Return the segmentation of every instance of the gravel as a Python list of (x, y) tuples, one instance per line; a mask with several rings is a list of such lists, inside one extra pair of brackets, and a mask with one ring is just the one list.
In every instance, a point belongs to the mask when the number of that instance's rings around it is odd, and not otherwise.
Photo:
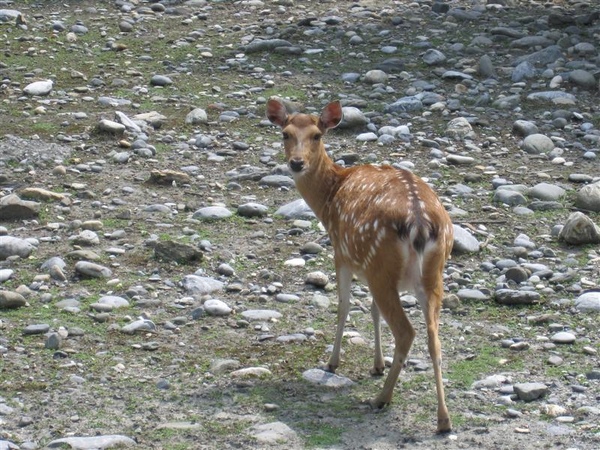
[[(0, 2), (0, 31), (3, 55), (0, 72), (0, 448), (250, 448), (514, 448), (598, 448), (600, 268), (600, 206), (599, 10), (598, 4), (569, 1), (547, 7), (536, 2), (295, 2), (291, 0), (222, 2), (204, 0), (13, 2)], [(279, 97), (289, 109), (318, 113), (331, 99), (342, 101), (345, 120), (325, 137), (328, 151), (339, 164), (387, 163), (414, 171), (434, 187), (455, 223), (453, 256), (446, 268), (441, 330), (447, 398), (454, 429), (449, 435), (435, 436), (433, 377), (420, 306), (411, 294), (401, 299), (418, 333), (391, 407), (375, 415), (363, 402), (380, 389), (381, 381), (369, 375), (372, 337), (369, 288), (355, 281), (341, 364), (336, 375), (321, 370), (334, 342), (337, 304), (331, 242), (298, 193), (285, 164), (281, 137), (264, 116), (264, 105), (271, 96)], [(392, 357), (391, 335), (383, 328), (385, 361)]]

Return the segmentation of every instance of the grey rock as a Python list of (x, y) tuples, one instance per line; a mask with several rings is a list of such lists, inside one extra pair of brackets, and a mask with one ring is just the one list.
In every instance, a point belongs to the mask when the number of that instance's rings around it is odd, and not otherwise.
[(252, 202), (249, 202), (238, 206), (237, 212), (240, 216), (245, 217), (263, 217), (267, 215), (268, 211), (268, 207), (264, 205)]
[(378, 137), (376, 133), (372, 132), (368, 132), (366, 133), (362, 133), (356, 136), (356, 140), (360, 142), (370, 142), (377, 141)]
[(53, 87), (53, 82), (50, 80), (43, 81), (38, 81), (27, 85), (23, 90), (25, 94), (33, 96), (43, 96), (47, 95), (52, 91)]
[(529, 62), (534, 65), (545, 66), (555, 62), (559, 59), (564, 57), (564, 56), (560, 47), (556, 45), (551, 45), (541, 50), (518, 58), (514, 61), (513, 65), (516, 66), (525, 61)]
[(126, 325), (121, 328), (121, 332), (128, 334), (134, 334), (140, 331), (152, 331), (156, 330), (156, 325), (152, 321), (143, 318), (139, 318), (139, 319), (132, 322)]
[(515, 247), (523, 247), (529, 249), (534, 249), (536, 246), (535, 242), (531, 241), (530, 237), (522, 233), (515, 238), (514, 243)]
[(280, 216), (286, 219), (314, 219), (315, 217), (314, 213), (306, 203), (303, 199), (299, 199), (292, 202), (282, 206), (275, 212), (275, 216)]
[(504, 274), (507, 280), (511, 280), (518, 284), (524, 282), (529, 278), (529, 274), (524, 268), (520, 267), (510, 267)]
[(19, 238), (11, 236), (0, 236), (0, 260), (4, 260), (10, 257), (14, 256), (18, 256), (21, 258), (27, 258), (35, 249), (34, 245), (30, 242), (24, 239)]
[(445, 135), (454, 139), (461, 140), (469, 137), (473, 137), (474, 133), (472, 127), (467, 119), (463, 117), (458, 117), (451, 120), (448, 124), (444, 133)]
[(259, 180), (259, 184), (277, 188), (282, 187), (286, 187), (290, 188), (295, 186), (294, 180), (291, 177), (283, 175), (268, 175), (263, 177)]
[(382, 70), (378, 69), (374, 69), (368, 71), (365, 75), (363, 81), (368, 84), (375, 84), (384, 83), (387, 81), (388, 77), (387, 73)]
[(100, 96), (99, 98), (98, 96), (98, 101), (101, 105), (114, 107), (123, 106), (128, 106), (132, 104), (131, 100), (119, 98), (108, 97)]
[(368, 124), (369, 120), (360, 109), (352, 106), (344, 106), (342, 109), (343, 113), (343, 117), (342, 122), (338, 126), (339, 128), (346, 129), (360, 129), (364, 127)]
[(137, 124), (132, 120), (124, 113), (120, 111), (115, 111), (115, 116), (119, 123), (120, 123), (126, 127), (126, 129), (133, 133), (134, 133), (138, 134), (142, 132), (142, 130), (138, 124)]
[(310, 299), (310, 304), (320, 309), (328, 309), (331, 303), (328, 297), (324, 295), (320, 294), (316, 294)]
[(219, 291), (223, 289), (223, 284), (222, 282), (212, 278), (195, 275), (186, 275), (182, 281), (182, 285), (184, 289), (188, 294), (201, 296), (213, 293)]
[(209, 371), (214, 374), (220, 374), (230, 372), (230, 371), (240, 369), (241, 365), (240, 361), (235, 359), (217, 359), (212, 361), (211, 362)]
[(80, 234), (72, 238), (72, 242), (77, 245), (84, 246), (94, 246), (99, 244), (100, 242), (98, 234), (93, 231), (89, 230), (83, 230)]
[(181, 264), (187, 264), (202, 261), (204, 256), (201, 250), (194, 245), (173, 241), (158, 241), (153, 243), (154, 251), (154, 257), (158, 260), (175, 262)]
[(62, 343), (62, 339), (59, 333), (50, 333), (47, 337), (45, 343), (45, 348), (47, 349), (56, 350), (60, 349)]
[(466, 156), (451, 154), (446, 157), (446, 160), (448, 164), (457, 165), (471, 165), (475, 163), (476, 162), (475, 158)]
[(70, 437), (54, 440), (47, 444), (47, 448), (52, 449), (56, 448), (61, 449), (65, 448), (65, 447), (78, 450), (101, 450), (115, 448), (124, 448), (137, 446), (136, 442), (131, 438), (121, 435), (102, 435), (104, 436), (80, 437)]
[(423, 104), (421, 100), (415, 96), (407, 96), (409, 97), (404, 97), (397, 100), (393, 103), (385, 106), (385, 113), (396, 113), (415, 112), (423, 110)]
[(129, 307), (129, 301), (122, 297), (113, 295), (107, 295), (99, 298), (98, 303), (104, 305), (110, 306), (112, 309)]
[(208, 299), (203, 305), (204, 309), (206, 313), (212, 316), (227, 316), (231, 314), (232, 310), (226, 303), (220, 300), (216, 299)]
[(569, 332), (563, 331), (555, 334), (551, 336), (550, 340), (554, 343), (563, 344), (570, 344), (575, 342), (576, 340), (576, 336)]
[(454, 241), (452, 251), (454, 253), (475, 253), (479, 252), (480, 248), (480, 244), (478, 240), (470, 233), (465, 229), (458, 225), (454, 224), (453, 226), (454, 232)]
[(305, 279), (305, 283), (318, 287), (325, 287), (329, 281), (329, 277), (324, 273), (320, 271), (315, 271), (307, 274)]
[(335, 388), (344, 388), (352, 386), (354, 383), (349, 379), (345, 377), (341, 376), (319, 369), (310, 369), (305, 371), (302, 375), (304, 379), (311, 383), (328, 387)]
[(258, 310), (247, 310), (242, 312), (241, 314), (243, 318), (249, 321), (269, 321), (273, 319), (280, 319), (283, 315), (277, 311), (262, 309)]
[(459, 289), (456, 294), (460, 300), (473, 301), (485, 301), (490, 299), (489, 295), (477, 289)]
[(533, 291), (521, 290), (503, 289), (499, 289), (494, 292), (494, 297), (497, 302), (504, 305), (525, 305), (539, 303), (541, 296), (538, 292)]
[(24, 328), (23, 330), (23, 334), (26, 335), (34, 335), (47, 333), (50, 329), (50, 326), (47, 324), (32, 324), (34, 325), (29, 325)]
[(212, 206), (208, 207), (201, 208), (194, 212), (192, 216), (195, 219), (206, 221), (220, 220), (225, 219), (230, 217), (234, 214), (225, 207), (217, 206)]
[(537, 133), (531, 134), (525, 137), (521, 146), (521, 147), (526, 153), (533, 154), (537, 154), (548, 153), (552, 151), (555, 146), (553, 141), (548, 137), (542, 134)]
[(510, 190), (506, 189), (497, 189), (494, 193), (492, 200), (495, 203), (503, 203), (510, 206), (514, 206), (523, 205), (527, 204), (527, 200), (524, 195), (517, 191)]
[[(0, 9), (0, 23), (10, 22), (14, 22), (18, 17), (22, 15), (21, 11), (17, 10), (9, 9)], [(4, 4), (2, 5), (7, 4), (6, 2), (1, 3)], [(8, 1), (8, 4), (13, 3)]]
[(549, 391), (548, 387), (542, 383), (520, 383), (514, 385), (514, 389), (519, 399), (528, 402), (533, 401), (546, 395)]
[(513, 123), (513, 133), (517, 135), (525, 137), (534, 134), (538, 133), (538, 127), (532, 122), (524, 120), (518, 120)]
[(3, 283), (10, 279), (14, 273), (15, 272), (11, 269), (0, 269), (0, 283)]
[(41, 204), (37, 202), (28, 200), (22, 200), (17, 194), (10, 194), (0, 199), (0, 220), (7, 221), (27, 220), (38, 216)]
[(511, 42), (511, 47), (524, 48), (539, 46), (546, 47), (553, 44), (554, 42), (546, 37), (537, 35), (533, 36), (525, 36), (515, 40)]
[(559, 101), (575, 103), (576, 97), (572, 94), (566, 92), (560, 91), (544, 91), (540, 92), (535, 92), (528, 95), (527, 100), (552, 102)]
[(580, 212), (575, 212), (570, 215), (564, 225), (559, 234), (558, 238), (563, 241), (569, 244), (576, 245), (595, 244), (600, 243), (600, 228), (593, 222), (591, 218)]
[(575, 206), (581, 209), (596, 212), (600, 212), (600, 181), (592, 184), (587, 185), (581, 188), (576, 195), (575, 202)]
[(119, 30), (122, 32), (129, 32), (133, 31), (133, 24), (127, 21), (123, 20), (124, 21), (119, 22)]
[(287, 344), (288, 343), (298, 343), (306, 341), (308, 339), (306, 335), (301, 333), (295, 333), (297, 334), (279, 336), (276, 340), (276, 342)]
[(576, 309), (582, 312), (600, 312), (600, 291), (591, 291), (580, 295), (575, 301), (575, 305)]
[(102, 119), (98, 124), (97, 129), (101, 132), (103, 132), (120, 136), (125, 132), (126, 126), (120, 123), (110, 120), (106, 119)]
[(507, 377), (503, 375), (492, 375), (482, 379), (474, 382), (471, 387), (473, 389), (494, 389), (499, 387), (508, 381)]
[(261, 446), (269, 445), (267, 446), (275, 445), (279, 446), (282, 444), (289, 444), (297, 439), (297, 435), (295, 431), (284, 423), (279, 421), (265, 424), (258, 424), (251, 427), (249, 433), (253, 439)]
[(187, 124), (195, 125), (208, 123), (208, 118), (207, 114), (205, 110), (201, 108), (195, 108), (190, 112), (186, 115), (185, 122)]
[(41, 270), (45, 270), (46, 271), (51, 269), (51, 268), (56, 266), (62, 269), (66, 268), (66, 264), (65, 262), (61, 257), (55, 256), (54, 256), (45, 261), (40, 267)]
[(281, 39), (272, 39), (264, 40), (256, 39), (246, 46), (244, 50), (248, 54), (266, 51), (274, 50), (280, 47), (292, 47), (293, 45), (288, 41)]
[(492, 106), (497, 109), (508, 110), (513, 109), (519, 106), (521, 102), (521, 97), (517, 93), (513, 95), (502, 96), (493, 101)]
[(495, 69), (491, 57), (486, 54), (480, 57), (478, 67), (478, 71), (480, 75), (486, 78), (496, 78), (497, 74)]
[(0, 290), (0, 309), (7, 309), (18, 308), (27, 305), (26, 299), (20, 294), (16, 292), (5, 290)]
[(162, 87), (167, 86), (173, 84), (173, 83), (172, 79), (167, 76), (161, 75), (153, 75), (149, 83), (153, 86), (158, 86)]
[(586, 70), (576, 69), (569, 73), (568, 78), (569, 82), (575, 85), (585, 89), (594, 91), (598, 89), (598, 82), (592, 73)]
[(280, 293), (276, 295), (275, 300), (281, 303), (293, 303), (298, 301), (301, 299), (297, 295), (281, 293)]
[(422, 55), (422, 59), (424, 63), (430, 66), (439, 65), (446, 61), (446, 57), (441, 51), (434, 49), (429, 49)]
[(546, 201), (554, 201), (558, 200), (566, 194), (566, 190), (558, 186), (553, 184), (545, 183), (539, 183), (530, 189), (527, 193), (530, 197)]
[(523, 61), (515, 67), (511, 75), (511, 80), (516, 83), (527, 79), (533, 78), (536, 74), (536, 70), (534, 66), (531, 62), (527, 61)]
[(112, 276), (112, 271), (108, 268), (104, 266), (94, 263), (87, 261), (78, 261), (75, 265), (75, 271), (81, 275), (88, 276), (94, 278), (108, 278)]

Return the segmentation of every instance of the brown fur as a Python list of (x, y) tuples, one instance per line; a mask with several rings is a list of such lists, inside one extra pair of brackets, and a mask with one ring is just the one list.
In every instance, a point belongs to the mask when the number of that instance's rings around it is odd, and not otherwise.
[(339, 364), (344, 325), (349, 311), (350, 288), (353, 274), (367, 283), (373, 296), (372, 315), (375, 327), (375, 352), (373, 374), (383, 375), (384, 363), (380, 340), (380, 312), (385, 319), (395, 339), (394, 358), (382, 391), (371, 403), (375, 407), (380, 408), (390, 403), (396, 382), (416, 334), (401, 305), (398, 290), (413, 290), (421, 305), (427, 325), (429, 351), (433, 361), (438, 403), (437, 426), (438, 432), (446, 432), (452, 428), (445, 401), (441, 367), (441, 347), (438, 335), (440, 309), (443, 295), (443, 267), (450, 254), (453, 242), (453, 228), (450, 218), (434, 192), (423, 180), (406, 170), (397, 170), (390, 166), (367, 165), (343, 168), (333, 163), (326, 153), (322, 139), (327, 130), (338, 125), (342, 118), (342, 108), (338, 101), (326, 106), (319, 117), (302, 114), (289, 115), (282, 104), (272, 99), (267, 104), (267, 117), (275, 124), (282, 128), (286, 158), (294, 175), (297, 189), (328, 231), (333, 246), (339, 295), (338, 324), (334, 348), (326, 369), (334, 373)]

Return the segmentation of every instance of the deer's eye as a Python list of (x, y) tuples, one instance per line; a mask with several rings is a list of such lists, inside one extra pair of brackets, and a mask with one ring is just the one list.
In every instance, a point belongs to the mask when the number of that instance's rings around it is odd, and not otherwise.
[(317, 134), (316, 134), (312, 137), (313, 141), (317, 142), (321, 140), (322, 136), (323, 135), (319, 133)]
[(290, 137), (290, 136), (287, 132), (283, 132), (282, 135), (282, 136), (284, 140), (288, 140)]

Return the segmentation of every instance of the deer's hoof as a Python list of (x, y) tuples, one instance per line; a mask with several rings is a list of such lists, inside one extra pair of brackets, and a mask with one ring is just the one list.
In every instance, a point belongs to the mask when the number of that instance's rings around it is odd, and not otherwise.
[(438, 420), (437, 433), (439, 434), (443, 434), (448, 433), (451, 431), (452, 425), (451, 427), (451, 422), (449, 418), (443, 418), (445, 419), (440, 419)]
[(377, 412), (382, 410), (387, 406), (389, 405), (389, 402), (384, 401), (376, 398), (369, 401), (368, 402), (372, 409)]
[(321, 368), (323, 371), (335, 374), (337, 367), (330, 364), (327, 364), (321, 367)]
[(384, 367), (372, 367), (369, 372), (373, 376), (383, 376), (384, 374)]

